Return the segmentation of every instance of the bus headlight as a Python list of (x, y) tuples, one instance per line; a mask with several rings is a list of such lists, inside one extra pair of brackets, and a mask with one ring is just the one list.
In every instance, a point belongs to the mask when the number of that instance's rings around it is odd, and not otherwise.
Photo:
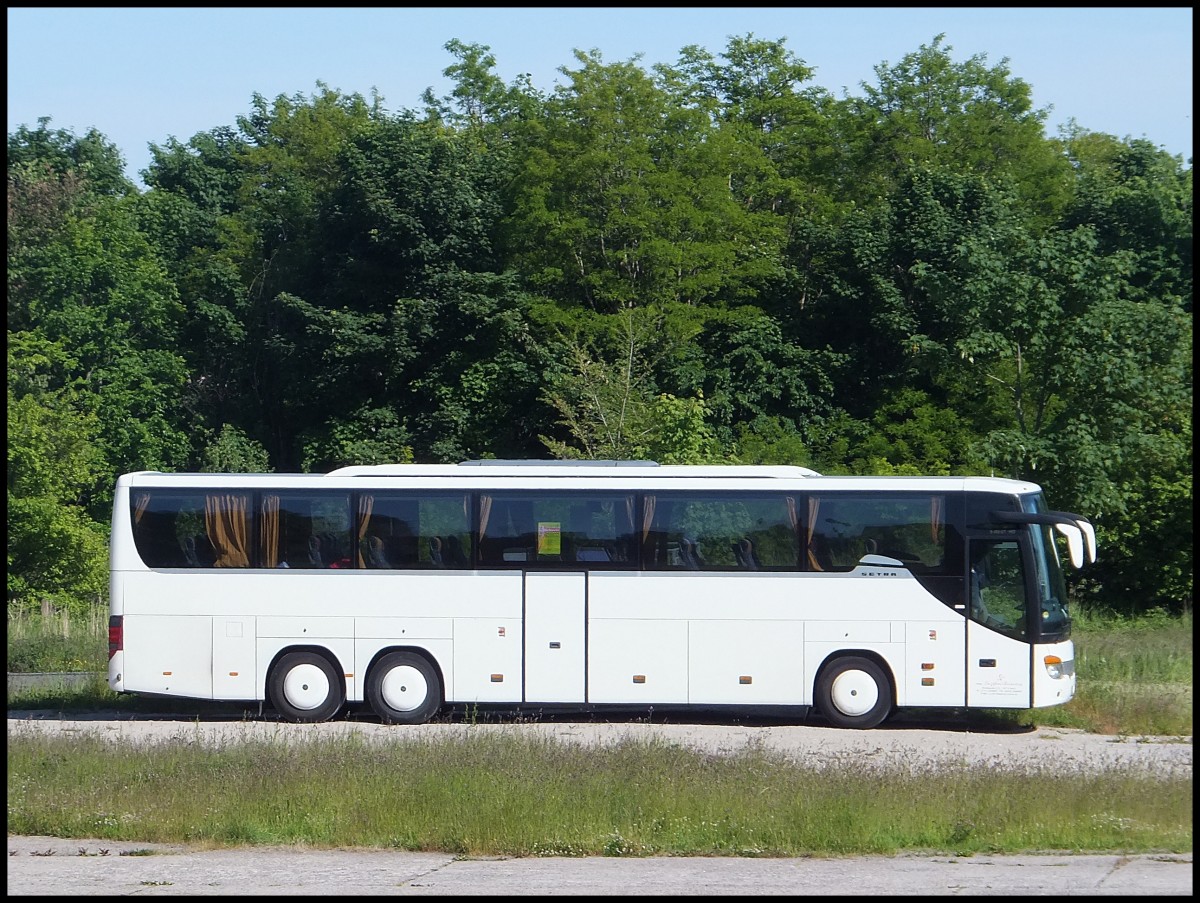
[(1057, 680), (1064, 676), (1066, 672), (1061, 657), (1054, 655), (1045, 655), (1044, 662), (1049, 678)]

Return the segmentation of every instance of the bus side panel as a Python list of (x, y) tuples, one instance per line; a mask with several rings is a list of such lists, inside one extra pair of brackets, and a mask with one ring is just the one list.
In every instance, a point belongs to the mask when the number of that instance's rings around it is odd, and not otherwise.
[(1030, 668), (1032, 648), (1027, 642), (1000, 634), (974, 621), (967, 621), (967, 706), (972, 707), (1005, 708), (1030, 708), (1031, 688)]
[(251, 617), (216, 616), (212, 619), (213, 679), (213, 698), (223, 700), (249, 700), (257, 698), (255, 683), (256, 678), (255, 619)]
[(426, 600), (438, 610), (453, 614), (453, 678), (447, 677), (446, 701), (461, 703), (479, 702), (514, 703), (522, 701), (522, 643), (523, 574), (519, 571), (463, 571), (458, 574), (433, 574), (434, 582), (444, 590)]
[(625, 619), (607, 619), (590, 621), (588, 640), (588, 701), (592, 703), (635, 704), (683, 704), (688, 702), (688, 623), (681, 620)]
[(689, 700), (688, 682), (689, 618), (710, 599), (733, 587), (723, 575), (706, 575), (699, 572), (662, 573), (596, 572), (588, 576), (587, 671), (587, 693), (589, 703), (634, 704), (686, 704)]
[[(359, 640), (377, 639), (390, 641), (391, 645), (404, 646), (414, 641), (437, 640), (450, 640), (453, 636), (452, 618), (446, 617), (358, 617), (354, 623), (354, 636)], [(359, 661), (359, 668), (364, 668), (370, 661)], [(380, 648), (388, 644), (379, 644)]]
[(585, 699), (586, 640), (585, 619), (587, 578), (583, 572), (544, 572), (525, 574), (524, 662), (524, 701), (532, 703), (583, 703)]
[(903, 677), (897, 675), (901, 685), (897, 691), (901, 701), (897, 704), (920, 707), (962, 707), (965, 703), (965, 625), (963, 617), (956, 617), (945, 620), (910, 621), (904, 625), (906, 643), (906, 663)]
[(125, 691), (208, 699), (213, 699), (212, 660), (212, 618), (205, 616), (125, 614), (124, 621), (125, 666), (123, 684)]
[(522, 634), (520, 621), (516, 619), (492, 618), (455, 618), (454, 624), (454, 696), (447, 695), (447, 702), (516, 703), (522, 701), (523, 685), (522, 660)]
[(412, 617), (406, 618), (376, 617), (361, 617), (354, 620), (356, 695), (349, 697), (351, 702), (364, 702), (369, 666), (383, 650), (395, 648), (419, 649), (438, 667), (444, 682), (443, 691), (446, 699), (453, 698), (453, 623), (451, 618)]
[(814, 691), (821, 666), (828, 660), (846, 654), (853, 655), (864, 651), (873, 653), (882, 659), (900, 699), (900, 684), (905, 665), (905, 648), (902, 642), (892, 642), (878, 639), (879, 630), (861, 630), (865, 627), (881, 627), (890, 635), (889, 624), (859, 624), (859, 630), (839, 630), (838, 622), (818, 622), (809, 624), (804, 647), (806, 694), (812, 704), (817, 704)]
[[(124, 574), (111, 568), (109, 578), (110, 628), (112, 624), (111, 617), (122, 617), (124, 609), (123, 604)], [(107, 663), (107, 680), (109, 688), (114, 692), (119, 693), (124, 692), (124, 653), (123, 648), (111, 653)]]
[(689, 702), (693, 704), (806, 705), (803, 676), (803, 652), (804, 624), (798, 621), (766, 620), (745, 622), (741, 621), (695, 620), (689, 624)]

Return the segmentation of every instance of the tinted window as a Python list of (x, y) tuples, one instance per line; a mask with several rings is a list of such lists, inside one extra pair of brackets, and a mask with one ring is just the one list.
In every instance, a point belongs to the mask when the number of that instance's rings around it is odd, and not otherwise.
[(428, 494), (360, 493), (358, 499), (358, 521), (357, 544), (360, 566), (373, 569), (438, 568), (468, 568), (472, 566), (472, 551), (469, 496), (463, 493)]
[(263, 493), (261, 498), (260, 525), (262, 548), (262, 566), (272, 568), (324, 569), (329, 568), (347, 569), (353, 567), (349, 493), (311, 493), (283, 491)]
[(806, 557), (809, 569), (825, 571), (847, 571), (853, 569), (865, 555), (874, 554), (898, 560), (915, 573), (937, 573), (953, 571), (955, 564), (946, 557), (946, 503), (943, 495), (915, 494), (899, 495), (856, 493), (808, 497), (805, 517)]
[(150, 567), (245, 568), (251, 565), (250, 494), (242, 492), (218, 492), (136, 491), (131, 492), (131, 516), (135, 546), (144, 563)]
[(480, 564), (487, 567), (576, 566), (583, 562), (588, 567), (630, 566), (635, 562), (634, 549), (635, 500), (633, 494), (597, 493), (577, 493), (567, 494), (535, 493), (498, 493), (480, 496)]
[(649, 526), (645, 540), (645, 560), (647, 568), (664, 569), (731, 570), (784, 570), (798, 568), (798, 513), (796, 497), (775, 494), (763, 495), (684, 494), (647, 495), (645, 505)]

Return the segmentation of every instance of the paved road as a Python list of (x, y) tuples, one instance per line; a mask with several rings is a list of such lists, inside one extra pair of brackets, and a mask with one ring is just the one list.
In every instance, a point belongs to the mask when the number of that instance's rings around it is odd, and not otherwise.
[(603, 858), (460, 859), (446, 854), (373, 851), (324, 851), (287, 848), (262, 848), (206, 851), (171, 845), (8, 836), (7, 895), (478, 895), (1052, 895), (1192, 895), (1192, 855), (1043, 855), (951, 857), (935, 856), (758, 859), (748, 858)]

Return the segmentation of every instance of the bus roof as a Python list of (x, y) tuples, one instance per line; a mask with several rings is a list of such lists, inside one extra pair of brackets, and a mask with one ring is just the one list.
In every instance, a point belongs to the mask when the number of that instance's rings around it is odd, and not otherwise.
[[(662, 465), (652, 461), (591, 460), (587, 461), (557, 460), (553, 461), (531, 460), (478, 460), (451, 464), (397, 464), (350, 466), (331, 471), (328, 476), (456, 476), (517, 477), (577, 475), (591, 477), (634, 477), (673, 478), (686, 477), (801, 478), (819, 476), (817, 472), (804, 467), (781, 465)], [(477, 474), (463, 468), (487, 468)]]
[(560, 488), (565, 477), (581, 488), (645, 488), (714, 489), (718, 481), (723, 488), (746, 490), (789, 487), (797, 491), (883, 490), (945, 492), (974, 490), (1020, 495), (1040, 491), (1040, 486), (1031, 482), (998, 477), (972, 476), (826, 476), (804, 467), (781, 465), (660, 465), (653, 462), (582, 461), (489, 461), (454, 464), (395, 464), (346, 466), (325, 474), (269, 473), (168, 473), (144, 471), (124, 475), (120, 480), (128, 486), (192, 487), (196, 488), (265, 486), (311, 488), (319, 483), (340, 488), (403, 486), (432, 488), (450, 483), (468, 488), (498, 487), (539, 489)]

